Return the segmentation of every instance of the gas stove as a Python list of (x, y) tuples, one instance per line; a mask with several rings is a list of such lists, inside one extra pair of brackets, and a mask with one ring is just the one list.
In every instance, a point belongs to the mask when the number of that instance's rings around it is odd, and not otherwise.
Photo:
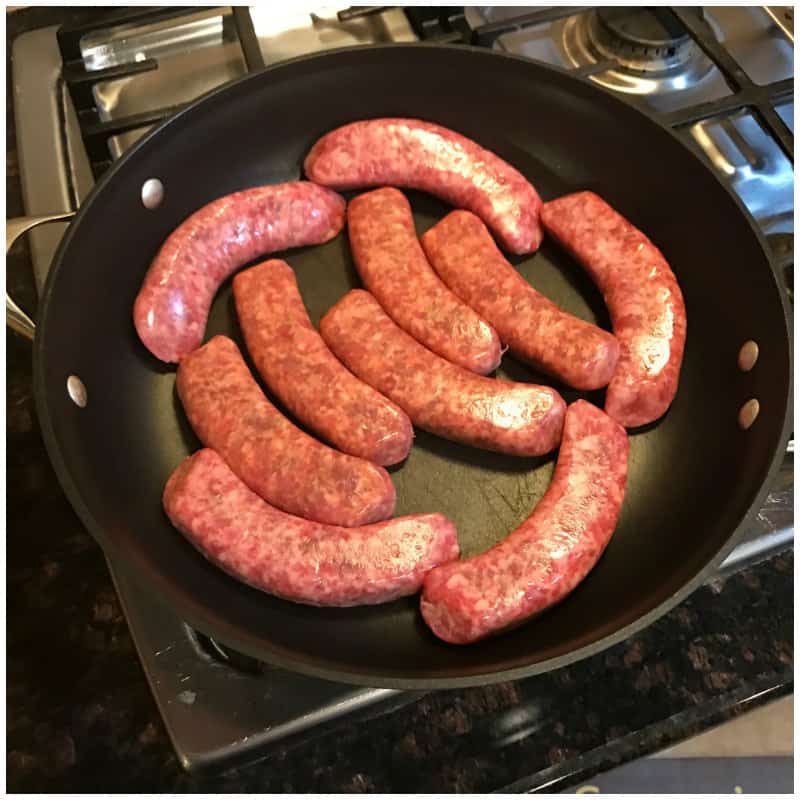
[[(507, 7), (322, 8), (302, 3), (251, 7), (124, 9), (98, 15), (98, 21), (76, 28), (47, 27), (20, 35), (13, 43), (13, 90), (20, 168), (26, 212), (32, 216), (76, 209), (102, 173), (151, 127), (201, 94), (253, 70), (298, 55), (341, 46), (417, 40), (474, 44), (546, 62), (621, 94), (630, 102), (672, 126), (687, 145), (703, 156), (741, 198), (772, 246), (774, 264), (791, 297), (793, 242), (793, 10), (780, 7), (680, 9)], [(341, 685), (280, 670), (250, 658), (192, 629), (126, 572), (123, 563), (108, 562), (146, 674), (179, 759), (187, 769), (224, 768), (257, 760), (274, 747), (314, 736), (346, 720), (389, 712), (419, 697), (415, 693)], [(746, 537), (719, 569), (722, 576), (793, 545), (793, 459), (790, 451), (770, 495)], [(36, 285), (41, 289), (65, 224), (32, 230), (30, 242)]]

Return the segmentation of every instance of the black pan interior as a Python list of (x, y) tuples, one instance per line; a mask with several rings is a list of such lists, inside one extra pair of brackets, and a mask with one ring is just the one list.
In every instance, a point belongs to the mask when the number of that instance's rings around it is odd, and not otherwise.
[[(371, 685), (428, 686), (478, 683), (558, 666), (618, 639), (675, 603), (727, 545), (762, 487), (785, 432), (791, 364), (784, 305), (760, 239), (737, 202), (706, 167), (669, 133), (613, 96), (546, 67), (484, 51), (450, 47), (391, 47), (349, 50), (291, 62), (237, 83), (178, 116), (141, 144), (101, 182), (66, 235), (48, 282), (36, 347), (36, 384), (43, 429), (60, 478), (87, 526), (116, 558), (172, 601), (191, 623), (252, 654), (293, 669)], [(346, 121), (388, 115), (418, 116), (452, 127), (501, 155), (529, 177), (545, 199), (578, 189), (593, 188), (652, 237), (672, 264), (685, 294), (690, 325), (679, 394), (666, 418), (632, 435), (629, 486), (618, 530), (600, 564), (564, 603), (516, 631), (464, 649), (445, 645), (428, 632), (416, 611), (416, 598), (374, 608), (323, 610), (285, 603), (241, 585), (205, 561), (171, 528), (160, 507), (160, 493), (170, 471), (198, 445), (174, 397), (174, 370), (157, 362), (138, 341), (131, 320), (132, 303), (150, 261), (171, 229), (199, 206), (235, 189), (299, 178), (304, 154), (319, 135)], [(398, 513), (440, 510), (456, 522), (465, 555), (479, 552), (504, 537), (528, 514), (547, 486), (555, 459), (517, 459), (465, 448), (419, 432), (410, 458), (392, 473), (398, 492)], [(570, 312), (609, 325), (601, 298), (576, 265), (548, 241), (538, 254), (514, 260), (531, 283)], [(288, 253), (314, 322), (357, 281), (345, 235), (323, 246)], [(206, 336), (224, 332), (241, 342), (228, 283), (215, 301)], [(425, 195), (410, 194), (420, 233), (447, 212), (446, 206)], [(139, 200), (142, 183), (153, 176), (164, 181), (165, 202), (150, 212)], [(757, 368), (746, 374), (737, 369), (737, 351), (748, 338), (760, 343)], [(737, 427), (737, 411), (751, 397), (759, 398), (762, 414), (747, 433)], [(69, 401), (65, 382), (72, 373), (84, 380), (89, 404), (82, 410)], [(499, 374), (521, 380), (538, 380), (532, 371), (506, 356)]]

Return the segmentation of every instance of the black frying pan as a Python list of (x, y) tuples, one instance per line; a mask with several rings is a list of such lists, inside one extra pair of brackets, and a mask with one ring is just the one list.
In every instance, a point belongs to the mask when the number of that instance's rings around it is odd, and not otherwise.
[[(764, 498), (766, 485), (781, 459), (789, 431), (791, 370), (788, 312), (761, 237), (742, 207), (706, 166), (660, 125), (617, 98), (585, 82), (529, 61), (464, 47), (411, 45), (354, 48), (287, 62), (218, 90), (158, 127), (107, 173), (84, 204), (61, 242), (44, 293), (35, 345), (35, 392), (46, 444), (65, 491), (84, 522), (110, 556), (167, 598), (188, 622), (234, 647), (285, 668), (341, 681), (393, 687), (453, 687), (514, 678), (559, 667), (608, 646), (645, 626), (688, 594), (734, 545), (739, 530)], [(131, 306), (150, 261), (167, 235), (196, 208), (235, 189), (299, 178), (303, 157), (317, 137), (344, 122), (386, 115), (418, 116), (454, 128), (501, 155), (530, 178), (545, 199), (587, 187), (598, 192), (654, 240), (672, 264), (685, 295), (690, 325), (679, 391), (665, 419), (632, 434), (628, 490), (617, 532), (598, 566), (565, 602), (518, 630), (469, 647), (446, 646), (425, 629), (414, 597), (380, 607), (328, 610), (290, 604), (245, 587), (204, 560), (169, 524), (159, 504), (164, 481), (181, 459), (199, 446), (175, 397), (174, 370), (157, 362), (140, 343), (132, 326)], [(527, 516), (547, 486), (555, 460), (510, 458), (464, 447), (419, 432), (409, 460), (394, 471), (399, 513), (440, 510), (456, 522), (465, 556), (497, 542)], [(535, 256), (516, 260), (520, 271), (541, 291), (574, 314), (609, 325), (603, 301), (579, 268), (549, 241)], [(323, 246), (288, 253), (314, 322), (357, 281), (345, 235)], [(215, 301), (206, 336), (224, 332), (241, 343), (229, 284)], [(446, 213), (446, 206), (425, 195), (410, 195), (420, 233)], [(141, 186), (154, 176), (166, 187), (162, 205), (153, 211), (142, 207)], [(739, 348), (749, 338), (760, 344), (760, 359), (748, 374), (736, 367)], [(750, 398), (758, 398), (762, 413), (747, 432), (737, 426), (738, 409)], [(89, 393), (86, 408), (77, 407), (66, 391), (69, 375), (79, 376)], [(540, 378), (507, 356), (498, 375), (525, 380)]]

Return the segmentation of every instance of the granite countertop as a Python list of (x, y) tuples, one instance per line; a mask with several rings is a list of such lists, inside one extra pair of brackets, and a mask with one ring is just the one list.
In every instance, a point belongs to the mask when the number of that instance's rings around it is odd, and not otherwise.
[[(665, 746), (793, 690), (793, 556), (791, 550), (704, 587), (643, 632), (601, 654), (554, 673), (496, 686), (434, 693), (385, 716), (346, 726), (291, 749), (279, 749), (259, 764), (215, 776), (189, 775), (179, 767), (141, 668), (102, 553), (77, 518), (61, 490), (44, 449), (31, 394), (31, 344), (7, 332), (7, 779), (9, 791), (65, 792), (88, 791), (165, 792), (232, 791), (291, 792), (476, 792), (573, 787), (597, 772)], [(14, 247), (7, 263), (8, 289), (23, 308), (35, 310), (36, 296), (27, 247), (23, 241)], [(8, 23), (9, 44), (16, 31), (86, 15), (92, 10), (36, 9), (14, 13)], [(8, 78), (7, 214), (23, 213)]]

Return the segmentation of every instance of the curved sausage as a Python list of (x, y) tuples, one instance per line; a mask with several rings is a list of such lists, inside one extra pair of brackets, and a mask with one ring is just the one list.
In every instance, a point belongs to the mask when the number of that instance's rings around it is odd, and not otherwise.
[(254, 587), (287, 600), (320, 606), (346, 606), (383, 603), (417, 592), (428, 570), (458, 557), (459, 551), (455, 527), (443, 514), (417, 514), (355, 529), (323, 525), (289, 515), (267, 504), (242, 483), (214, 450), (203, 449), (184, 460), (170, 477), (163, 493), (163, 506), (173, 525), (211, 561), (238, 579)]
[(576, 389), (593, 390), (606, 386), (611, 379), (619, 356), (619, 344), (612, 334), (564, 311), (534, 289), (503, 256), (482, 221), (469, 211), (454, 211), (426, 232), (422, 238), (422, 245), (430, 263), (450, 289), (494, 326), (503, 341), (517, 357)]
[(677, 391), (686, 335), (687, 318), (683, 297), (675, 276), (662, 254), (646, 236), (594, 193), (586, 191), (568, 195), (545, 204), (541, 217), (548, 231), (587, 271), (601, 290), (610, 314), (613, 330), (621, 345), (620, 357), (606, 394), (605, 411), (626, 427), (640, 426), (660, 418), (668, 409)]
[(348, 233), (355, 263), (365, 286), (400, 327), (431, 350), (451, 362), (479, 374), (486, 374), (498, 368), (502, 354), (499, 338), (493, 329), (444, 285), (431, 268), (417, 238), (410, 203), (398, 189), (382, 188), (359, 196), (350, 201), (347, 208)]
[(578, 400), (567, 408), (561, 446), (553, 478), (545, 494), (528, 519), (502, 542), (476, 557), (433, 569), (425, 579), (421, 603), (422, 615), (437, 637), (454, 644), (466, 644), (520, 624), (533, 615), (560, 601), (579, 584), (599, 560), (616, 527), (625, 490), (629, 444), (625, 430), (602, 411), (583, 400)]
[(305, 181), (252, 188), (222, 197), (204, 206), (189, 217), (167, 238), (150, 266), (134, 304), (134, 324), (141, 340), (151, 353), (164, 362), (176, 362), (201, 345), (211, 304), (219, 287), (232, 272), (260, 255), (295, 247), (326, 242), (338, 234), (344, 225), (345, 201), (339, 194)]
[(542, 233), (538, 218), (541, 201), (535, 189), (521, 173), (497, 156), (466, 137), (439, 125), (421, 120), (401, 118), (383, 118), (355, 122), (333, 130), (317, 141), (307, 156), (304, 164), (306, 175), (314, 182), (339, 190), (388, 185), (421, 190), (437, 196), (456, 207), (469, 209), (481, 217), (494, 232), (507, 250), (519, 254), (535, 251), (541, 243)]
[(383, 396), (349, 372), (331, 352), (309, 319), (291, 267), (282, 260), (271, 260), (235, 275), (233, 289), (239, 320), (251, 357), (268, 388), (300, 421), (343, 452), (383, 465), (394, 464), (406, 458), (413, 440), (413, 428), (407, 415)]
[(343, 526), (357, 526), (385, 519), (394, 512), (395, 491), (388, 472), (374, 464), (333, 450), (297, 428), (269, 402), (252, 376), (235, 343), (225, 336), (217, 336), (182, 360), (177, 373), (177, 390), (192, 427), (203, 444), (216, 450), (246, 485), (268, 502), (288, 512), (314, 521)]
[(492, 379), (478, 376), (437, 356), (396, 326), (372, 296), (363, 290), (352, 290), (326, 313), (320, 324), (320, 332), (334, 353), (358, 376), (391, 399), (407, 413), (415, 425), (442, 437), (485, 449), (521, 456), (541, 455), (556, 448), (560, 439), (565, 407), (564, 401), (556, 391), (548, 387)]

